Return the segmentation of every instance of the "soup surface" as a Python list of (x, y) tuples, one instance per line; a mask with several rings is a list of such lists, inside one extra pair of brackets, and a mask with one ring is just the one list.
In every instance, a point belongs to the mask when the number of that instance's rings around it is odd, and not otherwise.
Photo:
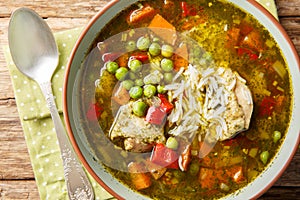
[(85, 100), (82, 104), (87, 107), (85, 119), (94, 126), (87, 137), (100, 163), (104, 164), (109, 172), (121, 182), (142, 194), (154, 199), (213, 199), (222, 197), (234, 192), (250, 183), (269, 165), (278, 150), (285, 135), (290, 120), (291, 94), (289, 75), (285, 61), (275, 41), (255, 18), (231, 4), (222, 1), (190, 0), (185, 1), (171, 0), (146, 0), (134, 4), (122, 12), (101, 31), (94, 44), (85, 63), (88, 69), (86, 82), (95, 83), (93, 87), (83, 87), (82, 95)]

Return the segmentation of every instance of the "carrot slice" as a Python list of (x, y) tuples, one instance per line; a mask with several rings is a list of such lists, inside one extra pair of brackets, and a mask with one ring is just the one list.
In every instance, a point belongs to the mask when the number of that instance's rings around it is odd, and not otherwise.
[(145, 171), (144, 168), (143, 164), (138, 163), (134, 162), (130, 162), (128, 166), (128, 169), (130, 173), (131, 180), (134, 186), (137, 190), (140, 190), (145, 189), (151, 186), (152, 182), (151, 181), (151, 177), (146, 173), (140, 173), (144, 171)]
[(240, 36), (240, 34), (241, 30), (238, 28), (234, 27), (230, 29), (227, 33), (227, 46), (229, 47), (233, 47), (237, 45), (238, 45), (239, 40)]
[(175, 27), (171, 24), (159, 14), (156, 14), (150, 23), (148, 27), (151, 28), (154, 33), (165, 41), (170, 44), (175, 44), (175, 42), (177, 38), (176, 31)]
[(120, 68), (121, 67), (127, 67), (128, 65), (129, 56), (126, 52), (125, 54), (123, 54), (117, 58), (117, 62)]
[(241, 46), (244, 47), (249, 48), (255, 51), (260, 52), (263, 50), (263, 42), (261, 36), (261, 35), (258, 31), (254, 29), (247, 35), (245, 37), (241, 42)]
[(188, 62), (188, 52), (187, 45), (184, 43), (183, 43), (175, 50), (175, 54), (173, 55), (174, 65), (174, 70), (179, 71), (180, 68), (183, 67), (185, 68), (183, 69), (187, 69), (189, 63)]
[(149, 19), (151, 19), (156, 13), (155, 9), (149, 6), (144, 6), (136, 10), (132, 11), (128, 17), (127, 22), (129, 25), (136, 24), (146, 21)]
[(224, 170), (219, 169), (201, 168), (200, 171), (199, 175), (199, 179), (198, 179), (202, 188), (211, 189), (212, 189), (221, 182), (226, 183), (228, 182), (227, 176), (226, 175), (224, 171)]

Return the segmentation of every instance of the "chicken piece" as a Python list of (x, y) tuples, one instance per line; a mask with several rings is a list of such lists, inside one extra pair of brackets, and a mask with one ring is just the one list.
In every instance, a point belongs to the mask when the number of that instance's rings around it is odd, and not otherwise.
[(150, 152), (152, 150), (153, 146), (153, 144), (143, 143), (145, 142), (138, 140), (140, 139), (132, 138), (126, 138), (124, 141), (124, 146), (125, 150), (129, 151), (130, 150), (132, 152)]
[(224, 112), (223, 117), (227, 125), (227, 131), (223, 131), (223, 133), (220, 140), (224, 140), (232, 138), (237, 134), (249, 128), (251, 117), (253, 110), (253, 102), (250, 90), (246, 85), (246, 81), (240, 77), (238, 73), (235, 73), (230, 70), (226, 70), (224, 77), (229, 78), (233, 80), (234, 85), (230, 86), (231, 90), (227, 91), (228, 95), (228, 103)]
[[(235, 88), (235, 91), (234, 91), (237, 98), (237, 100), (239, 104), (242, 108), (243, 112), (245, 116), (245, 129), (248, 129), (250, 124), (251, 117), (253, 110), (253, 102), (250, 90), (249, 89), (245, 84), (246, 83), (242, 82), (238, 77)], [(238, 74), (237, 76), (239, 76)]]
[(110, 130), (109, 137), (113, 140), (117, 138), (124, 138), (124, 143), (125, 149), (129, 151), (140, 152), (151, 151), (151, 145), (155, 143), (164, 143), (166, 139), (165, 140), (163, 125), (161, 126), (154, 125), (149, 123), (143, 118), (135, 116), (132, 111), (132, 102), (127, 104), (120, 107), (114, 122)]

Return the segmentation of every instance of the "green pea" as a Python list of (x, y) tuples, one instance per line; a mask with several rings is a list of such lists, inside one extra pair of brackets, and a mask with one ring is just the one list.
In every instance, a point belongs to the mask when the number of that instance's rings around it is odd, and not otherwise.
[(200, 169), (200, 167), (199, 163), (195, 162), (192, 162), (189, 167), (189, 171), (188, 171), (192, 176), (196, 176), (198, 173)]
[(177, 140), (175, 140), (177, 139), (173, 137), (169, 137), (166, 142), (166, 147), (170, 148), (171, 149), (176, 150), (177, 149), (179, 145)]
[(173, 54), (173, 52), (174, 50), (172, 46), (165, 44), (166, 45), (162, 45), (161, 51), (161, 55), (168, 58), (172, 56)]
[(161, 41), (160, 40), (158, 37), (154, 37), (152, 40), (152, 41), (157, 43)]
[(128, 69), (124, 67), (121, 67), (117, 69), (115, 75), (118, 80), (124, 80), (128, 72)]
[(144, 88), (144, 96), (150, 98), (154, 96), (156, 92), (156, 87), (153, 85), (145, 85)]
[(129, 91), (129, 93), (130, 97), (134, 99), (138, 99), (138, 98), (142, 97), (143, 93), (143, 89), (139, 86), (133, 86)]
[(179, 170), (174, 170), (173, 173), (174, 177), (175, 177), (180, 180), (184, 179), (185, 177), (185, 173)]
[(281, 138), (281, 132), (277, 131), (274, 131), (273, 135), (273, 139), (274, 143), (278, 143), (276, 142), (279, 141)]
[(136, 79), (135, 81), (135, 85), (138, 86), (143, 86), (144, 84), (144, 83), (143, 79)]
[(164, 86), (160, 85), (158, 85), (157, 88), (157, 92), (161, 94), (165, 93), (166, 91)]
[(260, 160), (264, 163), (262, 164), (266, 164), (269, 158), (269, 152), (267, 151), (263, 151), (260, 155)]
[(128, 72), (128, 76), (131, 80), (135, 80), (137, 77), (137, 76), (134, 72), (130, 71)]
[(164, 76), (164, 81), (169, 84), (170, 83), (172, 83), (173, 78), (173, 74), (169, 72), (170, 73), (165, 73)]
[(172, 60), (167, 58), (163, 58), (161, 61), (161, 67), (163, 71), (168, 72), (172, 71), (173, 69), (173, 62)]
[(142, 63), (141, 61), (136, 59), (133, 59), (128, 62), (128, 66), (132, 71), (136, 73), (137, 72), (141, 71), (142, 67)]
[(113, 73), (111, 74), (115, 74), (117, 70), (119, 67), (118, 63), (112, 61), (108, 61), (105, 65), (108, 72)]
[(148, 106), (147, 104), (141, 101), (137, 101), (135, 102), (134, 102), (132, 106), (133, 106), (132, 109), (134, 114), (139, 117), (142, 117), (146, 115), (146, 113)]
[(149, 53), (153, 56), (156, 56), (160, 54), (161, 52), (161, 48), (159, 44), (157, 43), (152, 43), (149, 47), (149, 51), (148, 49)]
[(126, 49), (128, 51), (134, 51), (136, 47), (136, 42), (132, 40), (131, 40), (127, 42)]
[(123, 87), (127, 90), (131, 90), (129, 89), (134, 86), (134, 82), (133, 81), (128, 79), (129, 80), (125, 80), (121, 83)]
[(146, 51), (149, 47), (150, 45), (150, 41), (149, 37), (143, 36), (141, 37), (137, 40), (137, 44), (136, 45), (138, 49), (142, 51)]

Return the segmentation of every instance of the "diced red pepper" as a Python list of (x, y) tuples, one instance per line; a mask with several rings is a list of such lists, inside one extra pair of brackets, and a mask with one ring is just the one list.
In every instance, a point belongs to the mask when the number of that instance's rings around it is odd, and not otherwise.
[(183, 17), (189, 16), (188, 15), (187, 3), (185, 2), (181, 2), (182, 14)]
[(194, 6), (188, 5), (188, 3), (183, 1), (181, 3), (182, 15), (183, 17), (192, 16), (198, 15), (197, 14), (197, 12), (202, 9), (198, 9)]
[(163, 167), (171, 168), (173, 169), (177, 169), (179, 168), (178, 161), (178, 157), (177, 153), (173, 150), (168, 148), (163, 144), (162, 143), (158, 143), (154, 148), (151, 155), (150, 161), (154, 163)]
[(149, 59), (148, 55), (145, 53), (137, 53), (139, 54), (134, 54), (130, 56), (129, 60), (135, 59), (140, 61), (144, 63), (148, 61)]
[(103, 111), (104, 110), (99, 104), (95, 103), (91, 103), (89, 106), (88, 110), (86, 114), (88, 120), (93, 121), (95, 121), (99, 119), (100, 118)]
[(151, 106), (148, 110), (146, 116), (146, 121), (152, 124), (158, 125), (162, 125), (165, 121), (166, 117), (167, 114), (165, 110), (160, 107)]
[(258, 55), (252, 51), (248, 49), (244, 48), (238, 48), (238, 54), (239, 56), (248, 55), (249, 59), (252, 60), (256, 60), (258, 59)]
[(168, 100), (166, 96), (167, 95), (162, 94), (158, 94), (159, 99), (160, 97), (161, 102), (160, 107), (168, 114), (171, 112), (174, 107), (174, 105), (170, 102)]
[(261, 103), (259, 109), (259, 115), (263, 117), (264, 116), (271, 116), (272, 112), (273, 112), (276, 105), (276, 102), (274, 98), (270, 97), (264, 97), (264, 98)]

